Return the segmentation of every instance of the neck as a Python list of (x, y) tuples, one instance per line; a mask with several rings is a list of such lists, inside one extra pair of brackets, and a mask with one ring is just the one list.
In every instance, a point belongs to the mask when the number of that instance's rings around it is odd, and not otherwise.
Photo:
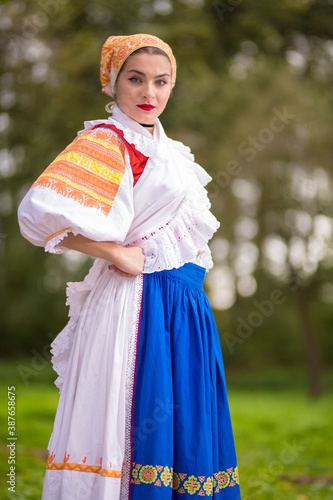
[(153, 134), (154, 126), (154, 124), (144, 124), (140, 123), (140, 125), (147, 129), (151, 134)]

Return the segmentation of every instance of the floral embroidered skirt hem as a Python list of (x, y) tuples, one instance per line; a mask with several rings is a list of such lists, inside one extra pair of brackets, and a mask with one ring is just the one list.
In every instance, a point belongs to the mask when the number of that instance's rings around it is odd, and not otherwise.
[(209, 497), (234, 500), (240, 499), (238, 472), (227, 397), (220, 343), (210, 306), (202, 287), (206, 269), (189, 263), (178, 269), (167, 270), (128, 279), (104, 270), (86, 298), (78, 321), (75, 325), (75, 336), (70, 351), (53, 432), (49, 445), (49, 459), (44, 483), (43, 500), (107, 500), (115, 499), (142, 500), (168, 500), (180, 498)]

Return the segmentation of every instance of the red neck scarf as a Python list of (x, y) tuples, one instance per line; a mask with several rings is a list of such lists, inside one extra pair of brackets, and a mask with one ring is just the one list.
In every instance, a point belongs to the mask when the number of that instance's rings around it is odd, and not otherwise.
[(107, 124), (99, 124), (92, 129), (100, 128), (100, 127), (112, 129), (115, 132), (121, 137), (127, 149), (130, 158), (130, 162), (133, 174), (134, 181), (133, 183), (134, 187), (139, 179), (143, 172), (145, 167), (148, 160), (148, 157), (144, 155), (140, 152), (135, 149), (134, 145), (129, 143), (124, 137), (124, 132), (116, 127), (115, 125)]

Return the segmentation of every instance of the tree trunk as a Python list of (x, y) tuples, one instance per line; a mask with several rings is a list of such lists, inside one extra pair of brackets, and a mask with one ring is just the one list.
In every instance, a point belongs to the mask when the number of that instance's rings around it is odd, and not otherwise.
[(309, 390), (311, 395), (316, 398), (319, 398), (323, 392), (322, 363), (317, 339), (314, 330), (311, 318), (309, 301), (307, 291), (304, 287), (300, 286), (296, 291), (299, 314), (300, 322), (300, 330), (303, 337), (305, 348), (306, 360), (309, 382)]

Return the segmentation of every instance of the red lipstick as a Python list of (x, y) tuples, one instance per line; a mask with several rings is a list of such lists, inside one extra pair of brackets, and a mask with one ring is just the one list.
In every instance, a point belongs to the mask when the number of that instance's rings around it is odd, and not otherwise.
[(147, 104), (144, 104), (140, 105), (136, 105), (140, 108), (146, 111), (149, 111), (155, 108), (155, 106)]

